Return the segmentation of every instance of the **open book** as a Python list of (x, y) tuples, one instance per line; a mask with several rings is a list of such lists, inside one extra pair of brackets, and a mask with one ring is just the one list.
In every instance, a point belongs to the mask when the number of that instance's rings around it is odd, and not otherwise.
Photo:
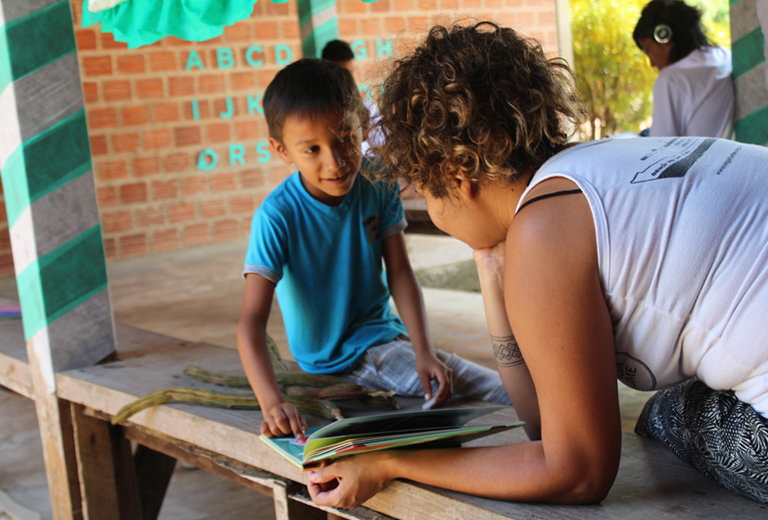
[(298, 467), (305, 469), (319, 466), (322, 461), (356, 454), (388, 449), (411, 447), (454, 447), (468, 441), (521, 426), (523, 422), (495, 425), (464, 425), (468, 421), (503, 408), (502, 406), (481, 406), (483, 407), (452, 408), (393, 412), (342, 419), (321, 427), (311, 428), (305, 444), (301, 444), (293, 437), (268, 437), (261, 435), (262, 440), (275, 449)]

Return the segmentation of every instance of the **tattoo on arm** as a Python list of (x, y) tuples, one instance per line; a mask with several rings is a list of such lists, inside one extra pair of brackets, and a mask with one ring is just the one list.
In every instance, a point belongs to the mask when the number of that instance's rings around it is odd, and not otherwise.
[(505, 337), (491, 336), (493, 350), (497, 366), (502, 367), (508, 367), (520, 365), (525, 363), (516, 340), (514, 336), (510, 335)]

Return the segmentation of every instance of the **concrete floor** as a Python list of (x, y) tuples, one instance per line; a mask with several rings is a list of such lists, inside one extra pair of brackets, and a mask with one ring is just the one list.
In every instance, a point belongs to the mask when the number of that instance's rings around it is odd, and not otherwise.
[[(114, 262), (108, 264), (111, 296), (116, 321), (178, 338), (236, 348), (235, 328), (244, 286), (241, 274), (246, 240), (232, 242)], [(0, 520), (50, 519), (51, 514), (33, 403), (8, 391), (0, 389), (0, 417), (4, 418), (0, 432)], [(173, 478), (160, 516), (161, 520), (219, 519), (241, 517), (268, 520), (274, 518), (270, 499), (202, 471), (179, 465)], [(493, 359), (486, 332), (481, 298), (478, 293), (434, 288), (423, 288), (433, 345), (493, 368)], [(407, 235), (409, 251), (414, 269), (437, 275), (471, 259), (471, 252), (467, 246), (449, 237), (418, 235)], [(630, 431), (647, 394), (633, 391), (619, 384), (623, 427)], [(275, 306), (267, 329), (285, 357), (289, 356), (278, 310)], [(0, 298), (14, 296), (13, 279), (0, 279)]]

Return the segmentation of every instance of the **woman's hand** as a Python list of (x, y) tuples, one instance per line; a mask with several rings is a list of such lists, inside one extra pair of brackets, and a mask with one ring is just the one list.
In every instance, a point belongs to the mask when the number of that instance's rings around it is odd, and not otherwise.
[(309, 473), (308, 489), (313, 502), (319, 505), (351, 509), (359, 506), (387, 486), (393, 479), (387, 472), (388, 464), (385, 462), (393, 457), (392, 453), (376, 453), (347, 457)]

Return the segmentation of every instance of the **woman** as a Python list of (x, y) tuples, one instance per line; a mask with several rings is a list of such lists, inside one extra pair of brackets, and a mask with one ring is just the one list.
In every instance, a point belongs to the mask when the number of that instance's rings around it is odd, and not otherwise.
[(701, 15), (699, 10), (686, 4), (681, 0), (653, 0), (644, 7), (633, 33), (633, 37), (637, 45), (649, 58), (650, 64), (659, 70), (653, 89), (653, 119), (649, 136), (705, 136), (730, 138), (733, 130), (734, 93), (731, 75), (731, 51), (712, 45), (705, 35), (700, 21)]
[(575, 124), (583, 117), (568, 67), (558, 60), (548, 61), (539, 45), (506, 28), (483, 22), (473, 27), (434, 28), (412, 55), (398, 61), (387, 79), (380, 104), (385, 143), (379, 151), (389, 165), (388, 180), (404, 180), (420, 189), (435, 225), (474, 248), (489, 328), (502, 379), (521, 419), (527, 421), (530, 441), (506, 446), (379, 453), (342, 459), (310, 474), (310, 493), (316, 503), (354, 508), (398, 477), (468, 493), (507, 500), (576, 503), (599, 502), (609, 491), (618, 469), (621, 437), (616, 377), (637, 389), (660, 390), (646, 406), (637, 428), (644, 434), (661, 440), (680, 456), (737, 493), (768, 503), (768, 332), (764, 325), (764, 309), (768, 307), (768, 150), (712, 138), (618, 139), (568, 146), (561, 130), (568, 120)]

